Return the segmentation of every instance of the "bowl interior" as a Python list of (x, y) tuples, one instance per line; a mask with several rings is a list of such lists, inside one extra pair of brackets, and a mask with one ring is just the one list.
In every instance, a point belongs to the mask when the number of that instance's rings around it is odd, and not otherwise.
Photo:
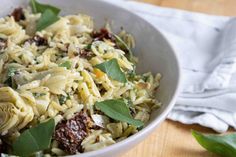
[[(107, 19), (112, 25), (112, 30), (117, 33), (120, 29), (122, 27), (128, 32), (135, 36), (136, 43), (136, 47), (134, 51), (135, 56), (139, 57), (139, 62), (137, 68), (138, 72), (146, 72), (150, 71), (155, 74), (156, 73), (161, 73), (163, 77), (161, 81), (161, 84), (157, 94), (157, 99), (163, 103), (162, 107), (158, 110), (153, 112), (151, 118), (150, 123), (156, 126), (162, 120), (163, 120), (167, 113), (173, 105), (179, 83), (180, 76), (179, 65), (175, 55), (172, 49), (166, 40), (161, 34), (161, 33), (143, 19), (133, 14), (128, 11), (116, 6), (107, 3), (102, 1), (88, 0), (69, 0), (65, 1), (51, 0), (39, 0), (42, 2), (48, 3), (59, 7), (62, 11), (62, 15), (82, 13), (87, 14), (93, 17), (95, 21), (95, 27), (99, 29), (104, 25)], [(19, 6), (24, 6), (29, 2), (26, 0), (4, 0), (0, 2), (4, 5), (0, 5), (0, 17), (8, 14), (15, 8)], [(142, 132), (148, 131), (149, 124), (146, 130), (144, 128)], [(126, 139), (129, 140), (130, 138)]]

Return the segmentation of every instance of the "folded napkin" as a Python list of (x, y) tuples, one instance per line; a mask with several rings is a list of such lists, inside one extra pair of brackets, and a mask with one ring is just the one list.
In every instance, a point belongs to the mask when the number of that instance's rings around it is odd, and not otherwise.
[(117, 0), (115, 1), (108, 1), (110, 2), (128, 9), (142, 17), (153, 25), (164, 34), (174, 48), (180, 60), (183, 76), (182, 90), (174, 108), (168, 116), (169, 119), (181, 122), (187, 124), (199, 124), (203, 126), (211, 128), (219, 132), (225, 132), (231, 126), (236, 129), (236, 19), (222, 16), (213, 16), (197, 13), (159, 7), (138, 2), (130, 1)]

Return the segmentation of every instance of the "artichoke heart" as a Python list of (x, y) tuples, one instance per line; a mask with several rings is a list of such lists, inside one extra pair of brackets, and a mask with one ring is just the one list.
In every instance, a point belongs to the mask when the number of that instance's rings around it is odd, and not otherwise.
[(18, 110), (14, 107), (15, 106), (11, 103), (5, 102), (7, 103), (0, 103), (0, 121), (1, 125), (0, 128), (1, 132), (7, 132), (9, 129), (14, 128), (17, 126), (19, 119), (17, 115)]
[(0, 88), (0, 132), (1, 134), (5, 134), (9, 131), (13, 131), (21, 129), (27, 125), (33, 119), (34, 115), (32, 108), (32, 107), (26, 104), (16, 91), (9, 87), (4, 87)]
[(22, 98), (25, 102), (27, 104), (31, 106), (33, 110), (35, 116), (40, 116), (44, 114), (45, 114), (46, 111), (50, 102), (50, 95), (48, 91), (49, 89), (45, 87), (40, 87), (25, 91), (19, 91), (19, 93)]
[(50, 102), (50, 97), (49, 93), (44, 94), (46, 95), (39, 97), (41, 98), (36, 98), (36, 106), (38, 111), (40, 115), (43, 115), (46, 111)]

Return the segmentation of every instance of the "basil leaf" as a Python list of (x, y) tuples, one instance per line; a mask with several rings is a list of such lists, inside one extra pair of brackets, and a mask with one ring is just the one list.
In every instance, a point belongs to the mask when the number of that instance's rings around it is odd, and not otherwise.
[(59, 15), (60, 9), (50, 5), (38, 3), (36, 0), (31, 0), (31, 5), (33, 13), (41, 13), (41, 16), (37, 23), (36, 28), (37, 31), (40, 31), (52, 24), (59, 20), (58, 13)]
[(114, 38), (115, 36), (116, 43), (118, 46), (119, 47), (122, 49), (127, 51), (128, 53), (128, 59), (133, 62), (133, 54), (131, 50), (125, 42), (117, 35), (113, 33)]
[(52, 24), (59, 20), (59, 17), (52, 11), (48, 9), (46, 10), (42, 13), (41, 17), (38, 21), (36, 26), (36, 30), (39, 31), (40, 31), (46, 28)]
[(71, 67), (71, 62), (70, 61), (66, 61), (62, 63), (58, 66), (61, 67), (66, 67), (68, 69), (72, 68)]
[(100, 64), (95, 65), (95, 67), (99, 69), (105, 73), (110, 77), (113, 79), (123, 83), (126, 83), (127, 81), (127, 80), (124, 73), (121, 70), (119, 65), (117, 61), (117, 59), (114, 59), (114, 58), (110, 60), (102, 63)]
[(109, 99), (111, 100), (107, 100), (100, 102), (96, 102), (95, 105), (97, 107), (108, 116), (113, 119), (124, 122), (126, 122), (133, 125), (137, 127), (143, 126), (145, 124), (142, 121), (138, 120), (135, 119), (131, 116), (130, 111), (126, 103), (121, 99)]
[(236, 155), (236, 133), (220, 136), (219, 135), (203, 134), (199, 132), (195, 131), (192, 131), (192, 135), (193, 135), (200, 145), (209, 151), (225, 157), (235, 157)]
[(54, 119), (51, 119), (44, 123), (42, 123), (40, 124), (35, 127), (33, 127), (24, 131), (16, 140), (13, 144), (13, 150), (14, 154), (21, 156), (28, 156), (38, 151), (48, 149), (50, 145), (52, 136), (55, 126), (55, 124)]
[(43, 13), (48, 9), (52, 11), (53, 13), (54, 11), (54, 14), (58, 15), (60, 11), (60, 9), (50, 5), (40, 3), (35, 0), (32, 0), (30, 1), (33, 13)]

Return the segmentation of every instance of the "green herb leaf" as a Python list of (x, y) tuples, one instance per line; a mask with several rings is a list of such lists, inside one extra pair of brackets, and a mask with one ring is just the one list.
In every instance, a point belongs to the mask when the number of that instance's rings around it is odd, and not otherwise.
[(58, 99), (59, 99), (59, 101), (60, 105), (66, 104), (64, 103), (69, 99), (71, 98), (68, 96), (60, 95)]
[(135, 119), (131, 116), (130, 111), (127, 105), (123, 100), (124, 99), (113, 99), (109, 100), (106, 100), (101, 102), (97, 102), (95, 103), (96, 107), (97, 107), (108, 116), (113, 119), (118, 120), (124, 122), (126, 122), (133, 125), (137, 127), (143, 126), (144, 125), (142, 121), (138, 120)]
[(143, 74), (145, 75), (141, 75), (141, 79), (145, 82), (147, 82), (150, 77), (149, 75)]
[(4, 84), (5, 84), (14, 89), (18, 88), (17, 87), (17, 85), (15, 81), (12, 77), (7, 78), (4, 82)]
[(114, 58), (110, 60), (94, 66), (99, 69), (105, 73), (110, 77), (113, 79), (123, 83), (126, 83), (127, 81), (127, 80), (124, 73), (121, 70), (119, 65), (117, 61), (117, 59), (114, 59)]
[(66, 61), (62, 63), (58, 66), (61, 67), (66, 67), (68, 69), (72, 68), (71, 67), (71, 62), (70, 61)]
[(135, 79), (135, 76), (137, 76), (135, 70), (131, 70), (127, 72), (128, 79), (133, 80)]
[(117, 35), (113, 33), (114, 38), (115, 36), (116, 43), (120, 48), (127, 51), (128, 52), (128, 56), (127, 56), (129, 60), (133, 62), (133, 54), (131, 50), (125, 42)]
[(225, 157), (235, 157), (236, 155), (236, 133), (220, 136), (219, 135), (203, 134), (199, 132), (195, 131), (192, 131), (192, 135), (193, 135), (200, 145), (209, 151)]
[(88, 51), (92, 49), (91, 48), (92, 44), (89, 44), (85, 46), (84, 49)]
[(32, 93), (35, 98), (41, 97), (46, 95), (46, 93)]
[(17, 87), (16, 80), (15, 82), (14, 75), (16, 74), (17, 70), (15, 67), (8, 67), (6, 77), (6, 81), (5, 79), (4, 84), (7, 84), (8, 86), (13, 88), (14, 89), (18, 88)]
[(48, 9), (46, 10), (42, 13), (41, 17), (38, 21), (36, 26), (36, 30), (39, 31), (40, 31), (46, 28), (52, 24), (59, 20), (59, 17), (52, 11)]
[(7, 71), (7, 75), (8, 77), (12, 77), (16, 74), (14, 73), (18, 70), (14, 67), (9, 67)]
[(52, 136), (55, 126), (55, 124), (54, 119), (51, 119), (44, 123), (42, 123), (40, 124), (35, 127), (33, 127), (24, 131), (16, 140), (13, 144), (13, 151), (16, 155), (23, 156), (28, 156), (38, 151), (48, 149), (50, 145)]
[(127, 105), (130, 111), (131, 115), (132, 115), (133, 112), (135, 115), (136, 112), (132, 101), (131, 98), (127, 98), (125, 99), (124, 100), (124, 101)]
[(35, 0), (32, 0), (30, 1), (33, 13), (43, 13), (48, 9), (52, 11), (53, 13), (54, 11), (54, 14), (58, 15), (60, 11), (60, 9), (50, 5), (40, 3)]
[(41, 13), (41, 16), (37, 23), (36, 28), (37, 31), (40, 31), (54, 23), (59, 20), (58, 13), (59, 15), (60, 9), (50, 5), (38, 3), (36, 0), (31, 0), (31, 6), (34, 14), (35, 13)]

